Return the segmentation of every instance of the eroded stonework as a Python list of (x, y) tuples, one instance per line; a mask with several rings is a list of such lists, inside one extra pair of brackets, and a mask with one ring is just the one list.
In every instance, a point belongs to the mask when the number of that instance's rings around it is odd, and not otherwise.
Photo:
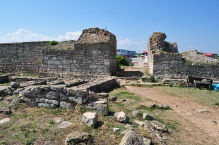
[(215, 80), (219, 80), (219, 62), (217, 58), (210, 58), (206, 56), (205, 56), (200, 52), (194, 51), (190, 51), (183, 53), (178, 53), (178, 51), (177, 44), (168, 42), (165, 41), (166, 37), (165, 33), (158, 32), (154, 32), (152, 36), (149, 38), (148, 51), (148, 63), (149, 71), (154, 77), (157, 81), (172, 79), (184, 79), (188, 76), (193, 76), (206, 78), (210, 78)]

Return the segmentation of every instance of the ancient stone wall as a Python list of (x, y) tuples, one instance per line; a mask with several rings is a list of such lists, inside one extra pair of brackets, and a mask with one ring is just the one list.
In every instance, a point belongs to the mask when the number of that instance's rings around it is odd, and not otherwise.
[(30, 72), (35, 73), (39, 72), (42, 60), (42, 50), (47, 46), (48, 42), (25, 42), (21, 43), (10, 43), (0, 44), (0, 71), (7, 72)]
[(84, 30), (78, 41), (70, 41), (60, 42), (56, 45), (49, 45), (49, 42), (34, 42), (20, 43), (0, 44), (0, 71), (7, 72), (31, 72), (40, 73), (41, 76), (68, 77), (74, 78), (84, 76), (102, 76), (111, 75), (116, 69), (116, 37), (111, 33), (105, 30), (97, 28), (92, 28)]
[(174, 46), (178, 46), (174, 43), (169, 43), (170, 44), (174, 44), (174, 45), (170, 47), (170, 45), (166, 45), (164, 44), (169, 42), (164, 41), (166, 37), (165, 33), (156, 32), (150, 37), (149, 41), (148, 50), (149, 54), (148, 55), (149, 61), (148, 59), (149, 72), (154, 76), (156, 80), (171, 79), (184, 79), (187, 75), (199, 77), (210, 78), (218, 80), (219, 78), (219, 60), (200, 55), (200, 53), (196, 53), (192, 52), (190, 56), (188, 53), (184, 54), (180, 54)]

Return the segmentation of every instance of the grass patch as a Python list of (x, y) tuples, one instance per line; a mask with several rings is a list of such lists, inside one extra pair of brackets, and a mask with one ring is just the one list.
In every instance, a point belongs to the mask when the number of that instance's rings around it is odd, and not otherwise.
[(215, 105), (215, 103), (219, 102), (219, 93), (214, 91), (204, 90), (199, 89), (195, 88), (187, 88), (171, 87), (166, 87), (162, 86), (164, 87), (156, 87), (161, 90), (167, 93), (172, 96), (179, 97), (185, 97), (192, 100), (190, 101), (193, 101), (199, 103), (203, 105)]

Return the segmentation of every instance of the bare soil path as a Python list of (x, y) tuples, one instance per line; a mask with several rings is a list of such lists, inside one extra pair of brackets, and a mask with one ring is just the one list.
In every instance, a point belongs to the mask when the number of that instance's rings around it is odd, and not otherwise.
[(183, 129), (190, 133), (194, 140), (199, 140), (201, 141), (197, 141), (197, 144), (213, 144), (218, 145), (219, 143), (219, 107), (211, 106), (204, 106), (201, 104), (199, 104), (186, 97), (178, 97), (172, 96), (169, 94), (165, 92), (154, 87), (142, 87), (126, 86), (127, 90), (133, 93), (135, 93), (144, 97), (152, 100), (158, 103), (167, 105), (171, 107), (171, 108), (181, 117), (177, 119), (183, 127)]

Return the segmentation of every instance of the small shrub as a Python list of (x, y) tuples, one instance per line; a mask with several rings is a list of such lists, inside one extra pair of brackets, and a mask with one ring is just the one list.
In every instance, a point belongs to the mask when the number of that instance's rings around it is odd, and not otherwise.
[(219, 106), (219, 102), (216, 102), (215, 105), (218, 106)]
[(155, 82), (155, 80), (154, 76), (147, 71), (146, 70), (144, 81), (149, 82)]
[(53, 40), (48, 42), (50, 43), (48, 44), (53, 45), (57, 45), (59, 43), (57, 41)]
[(119, 66), (130, 66), (131, 65), (130, 61), (126, 58), (122, 56), (118, 56), (116, 57), (117, 63)]

